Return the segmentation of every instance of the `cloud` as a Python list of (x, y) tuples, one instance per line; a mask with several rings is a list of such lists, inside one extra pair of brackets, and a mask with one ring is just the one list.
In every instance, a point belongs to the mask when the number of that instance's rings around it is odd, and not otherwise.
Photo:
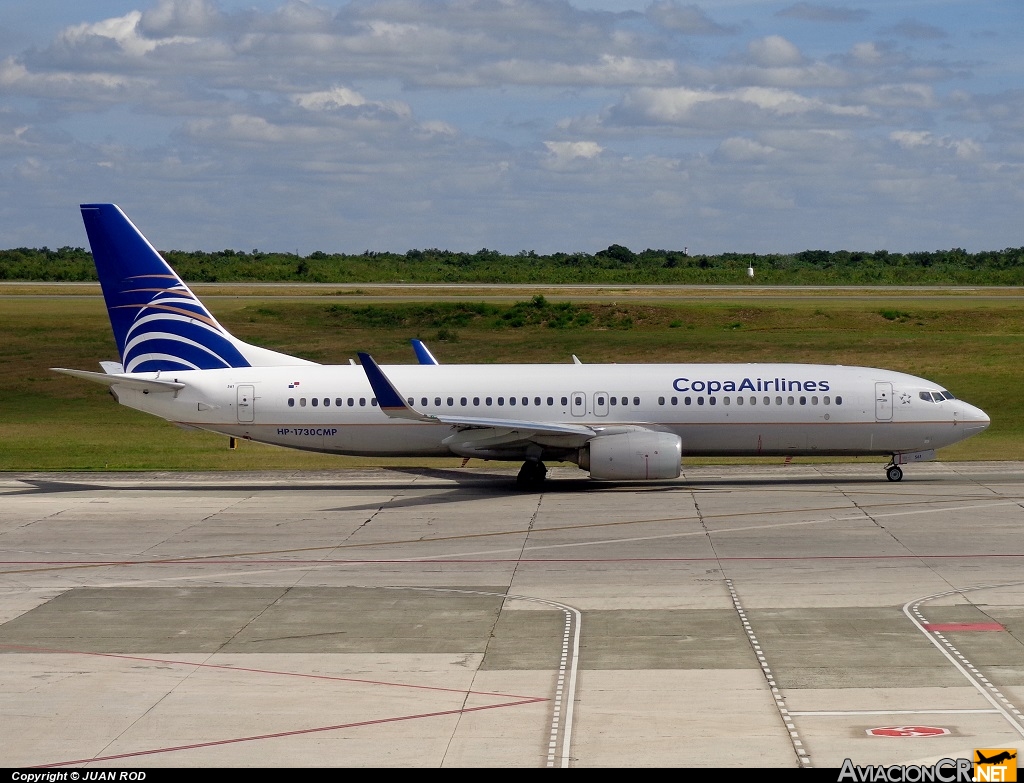
[(731, 90), (696, 90), (688, 88), (642, 88), (630, 91), (619, 104), (610, 111), (609, 118), (612, 123), (627, 125), (656, 125), (689, 128), (755, 127), (763, 125), (791, 124), (795, 121), (801, 124), (819, 122), (826, 118), (866, 118), (870, 116), (870, 110), (862, 105), (845, 105), (827, 102), (817, 98), (805, 96), (793, 91), (758, 86)]
[(674, 0), (660, 0), (651, 4), (646, 11), (648, 18), (665, 29), (690, 35), (713, 35), (717, 36), (734, 35), (740, 30), (736, 25), (725, 25), (715, 22), (697, 5), (682, 5)]
[(800, 2), (777, 11), (775, 15), (779, 17), (799, 19), (807, 21), (827, 23), (853, 23), (865, 21), (870, 14), (867, 10), (804, 2)]
[(748, 52), (753, 62), (761, 66), (772, 68), (798, 65), (802, 62), (803, 58), (798, 48), (783, 37), (777, 35), (773, 35), (751, 41), (748, 45)]
[(912, 131), (905, 130), (892, 132), (889, 138), (904, 150), (922, 150), (950, 152), (957, 158), (965, 160), (978, 159), (982, 153), (982, 145), (973, 139), (966, 138), (938, 137), (927, 131)]
[(575, 159), (589, 159), (598, 156), (604, 149), (594, 141), (578, 141), (574, 142), (564, 141), (545, 141), (544, 145), (552, 156), (557, 162), (564, 162)]
[(911, 39), (922, 40), (935, 40), (947, 38), (948, 34), (940, 28), (914, 19), (906, 18), (894, 25), (882, 28), (881, 33), (892, 34)]

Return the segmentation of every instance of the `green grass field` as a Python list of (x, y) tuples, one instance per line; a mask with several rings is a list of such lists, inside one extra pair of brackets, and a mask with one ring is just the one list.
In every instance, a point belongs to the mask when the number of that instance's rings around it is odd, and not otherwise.
[[(555, 298), (512, 305), (475, 302), (360, 304), (359, 297), (283, 300), (256, 296), (207, 298), (207, 304), (224, 325), (242, 339), (319, 362), (344, 363), (359, 350), (368, 350), (381, 363), (412, 363), (408, 338), (421, 337), (443, 363), (569, 362), (573, 353), (586, 362), (733, 362), (778, 361), (877, 366), (927, 377), (987, 411), (993, 422), (988, 432), (939, 453), (943, 460), (1024, 460), (1024, 403), (1017, 382), (1024, 329), (1024, 310), (1013, 300), (960, 296), (920, 303), (891, 296), (719, 300), (711, 293), (703, 300), (618, 304), (561, 303)], [(97, 370), (97, 361), (117, 358), (102, 299), (90, 296), (37, 297), (0, 294), (0, 471), (332, 469), (360, 465), (424, 465), (422, 460), (372, 460), (303, 453), (248, 443), (231, 452), (226, 437), (179, 429), (161, 420), (118, 406), (102, 387), (49, 372), (55, 366)], [(455, 458), (428, 462), (438, 466), (459, 464)]]

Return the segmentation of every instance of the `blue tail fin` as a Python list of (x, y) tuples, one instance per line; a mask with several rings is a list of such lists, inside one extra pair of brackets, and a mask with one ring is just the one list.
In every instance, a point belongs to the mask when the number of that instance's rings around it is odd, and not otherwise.
[(260, 365), (305, 364), (309, 362), (249, 345), (233, 337), (213, 316), (122, 211), (115, 204), (82, 204), (81, 210), (113, 330), (125, 372), (206, 369)]

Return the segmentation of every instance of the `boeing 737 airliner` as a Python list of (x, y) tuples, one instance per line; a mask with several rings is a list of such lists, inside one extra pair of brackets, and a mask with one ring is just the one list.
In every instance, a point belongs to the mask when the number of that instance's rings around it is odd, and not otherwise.
[(891, 482), (902, 479), (901, 464), (932, 459), (937, 448), (956, 443), (989, 427), (989, 416), (929, 380), (898, 372), (860, 367), (797, 364), (527, 365), (443, 365), (420, 353), (422, 363), (380, 367), (366, 353), (359, 353), (360, 365), (326, 366), (251, 345), (232, 336), (215, 318), (115, 204), (85, 204), (81, 208), (121, 361), (101, 363), (104, 373), (53, 368), (58, 372), (107, 385), (117, 402), (182, 425), (291, 448), (351, 455), (392, 456), (452, 456), (522, 461), (519, 484), (537, 486), (545, 477), (544, 460), (571, 461), (599, 480), (653, 480), (679, 477), (682, 456), (877, 455), (890, 457), (885, 473)]

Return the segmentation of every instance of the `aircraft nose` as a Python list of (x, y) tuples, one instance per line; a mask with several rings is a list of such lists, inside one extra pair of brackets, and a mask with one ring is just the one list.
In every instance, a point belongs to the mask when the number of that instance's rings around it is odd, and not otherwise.
[(984, 411), (970, 404), (964, 403), (963, 407), (962, 422), (969, 428), (976, 431), (982, 431), (990, 426), (990, 418)]

